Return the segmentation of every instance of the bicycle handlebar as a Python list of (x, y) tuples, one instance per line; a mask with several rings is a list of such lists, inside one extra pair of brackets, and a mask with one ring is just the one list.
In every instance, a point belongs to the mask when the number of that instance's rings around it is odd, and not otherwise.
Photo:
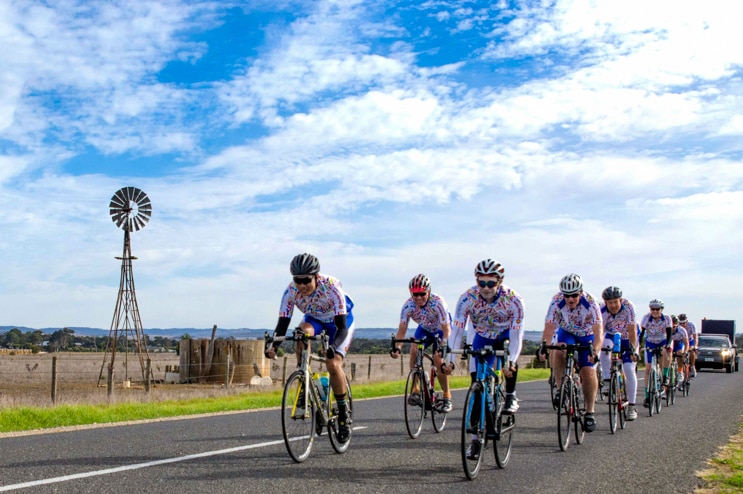
[[(476, 356), (487, 357), (491, 356), (504, 357), (508, 356), (509, 354), (508, 350), (494, 350), (492, 346), (486, 346), (478, 350), (473, 350), (471, 345), (467, 344), (461, 349), (451, 350), (450, 352), (454, 354), (460, 354), (464, 357), (471, 356)], [(504, 342), (504, 347), (507, 347), (507, 342)]]
[(324, 347), (327, 346), (328, 336), (324, 331), (317, 335), (308, 335), (300, 328), (298, 327), (294, 329), (291, 335), (277, 336), (272, 335), (267, 332), (264, 333), (264, 339), (267, 345), (275, 342), (280, 343), (284, 341), (322, 341)]

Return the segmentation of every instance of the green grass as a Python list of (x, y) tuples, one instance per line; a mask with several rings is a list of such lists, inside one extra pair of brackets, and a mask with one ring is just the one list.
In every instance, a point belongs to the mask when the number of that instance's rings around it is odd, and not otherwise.
[(738, 434), (732, 437), (728, 444), (722, 448), (719, 454), (709, 462), (710, 468), (698, 475), (706, 482), (704, 488), (699, 489), (695, 492), (702, 493), (739, 493), (743, 492), (743, 424), (740, 425)]
[[(0, 410), (0, 432), (11, 432), (71, 426), (110, 423), (138, 420), (164, 418), (200, 414), (268, 408), (281, 406), (282, 389), (264, 392), (253, 392), (216, 398), (204, 398), (144, 403), (123, 403), (107, 405), (62, 405), (50, 408), (20, 407), (7, 408)], [(404, 394), (405, 380), (353, 385), (354, 399), (360, 399)], [(524, 369), (519, 372), (519, 381), (527, 381), (548, 378), (550, 371), (543, 369)], [(469, 385), (470, 377), (452, 377), (451, 382), (452, 388), (464, 388)]]

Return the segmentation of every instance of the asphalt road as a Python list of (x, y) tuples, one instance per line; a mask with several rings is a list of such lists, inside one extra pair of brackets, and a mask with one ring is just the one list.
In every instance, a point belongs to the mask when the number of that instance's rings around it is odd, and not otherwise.
[(409, 439), (405, 430), (401, 397), (357, 401), (353, 441), (346, 455), (335, 455), (325, 435), (317, 439), (311, 456), (304, 464), (295, 464), (284, 450), (278, 411), (271, 410), (25, 436), (0, 438), (0, 492), (67, 493), (183, 493), (302, 492), (355, 493), (443, 491), (490, 492), (502, 488), (518, 493), (648, 492), (659, 493), (692, 492), (699, 483), (695, 475), (736, 430), (743, 410), (743, 373), (728, 374), (703, 372), (694, 380), (690, 398), (677, 397), (677, 404), (650, 418), (642, 407), (639, 418), (612, 436), (609, 431), (607, 405), (597, 404), (598, 427), (580, 446), (572, 442), (566, 453), (559, 451), (555, 421), (545, 381), (519, 384), (520, 408), (511, 461), (505, 470), (496, 468), (491, 449), (486, 451), (483, 470), (474, 482), (465, 480), (460, 459), (461, 391), (455, 394), (455, 408), (443, 433), (435, 434), (429, 421), (418, 440)]

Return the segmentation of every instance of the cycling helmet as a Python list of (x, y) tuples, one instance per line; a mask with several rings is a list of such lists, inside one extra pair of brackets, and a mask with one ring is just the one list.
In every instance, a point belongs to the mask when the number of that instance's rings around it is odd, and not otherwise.
[(622, 291), (619, 287), (613, 286), (609, 286), (602, 292), (602, 296), (603, 300), (608, 300), (617, 299), (622, 297)]
[(583, 288), (583, 284), (582, 279), (578, 274), (571, 273), (562, 278), (560, 282), (560, 291), (565, 295), (571, 295), (580, 292)]
[(475, 276), (484, 275), (489, 275), (496, 276), (502, 278), (504, 277), (505, 270), (503, 266), (498, 262), (491, 259), (486, 259), (478, 263), (474, 271)]
[(296, 255), (292, 260), (290, 266), (290, 271), (293, 276), (312, 275), (319, 273), (320, 269), (320, 265), (318, 259), (314, 256), (307, 253)]
[(682, 313), (683, 314), (679, 314), (678, 318), (679, 322), (683, 323), (687, 322), (687, 318), (686, 314)]
[(664, 304), (662, 300), (658, 299), (654, 299), (649, 302), (649, 306), (651, 309), (656, 308), (664, 309)]
[(430, 280), (425, 274), (419, 274), (410, 280), (409, 285), (409, 290), (412, 292), (416, 292), (429, 291), (431, 286)]
[(677, 324), (679, 323), (679, 318), (675, 315), (671, 315), (671, 317), (672, 323)]

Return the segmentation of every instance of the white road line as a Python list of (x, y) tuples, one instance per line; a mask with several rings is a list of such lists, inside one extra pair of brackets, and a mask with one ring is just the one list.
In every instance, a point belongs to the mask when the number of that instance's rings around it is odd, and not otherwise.
[[(74, 480), (111, 474), (161, 465), (226, 454), (253, 449), (281, 444), (285, 441), (282, 440), (273, 441), (242, 446), (220, 450), (210, 451), (183, 456), (111, 468), (51, 478), (8, 485), (4, 486), (0, 486), (0, 492), (4, 492), (32, 487), (57, 483)], [(353, 431), (364, 429), (367, 427), (355, 427)]]

